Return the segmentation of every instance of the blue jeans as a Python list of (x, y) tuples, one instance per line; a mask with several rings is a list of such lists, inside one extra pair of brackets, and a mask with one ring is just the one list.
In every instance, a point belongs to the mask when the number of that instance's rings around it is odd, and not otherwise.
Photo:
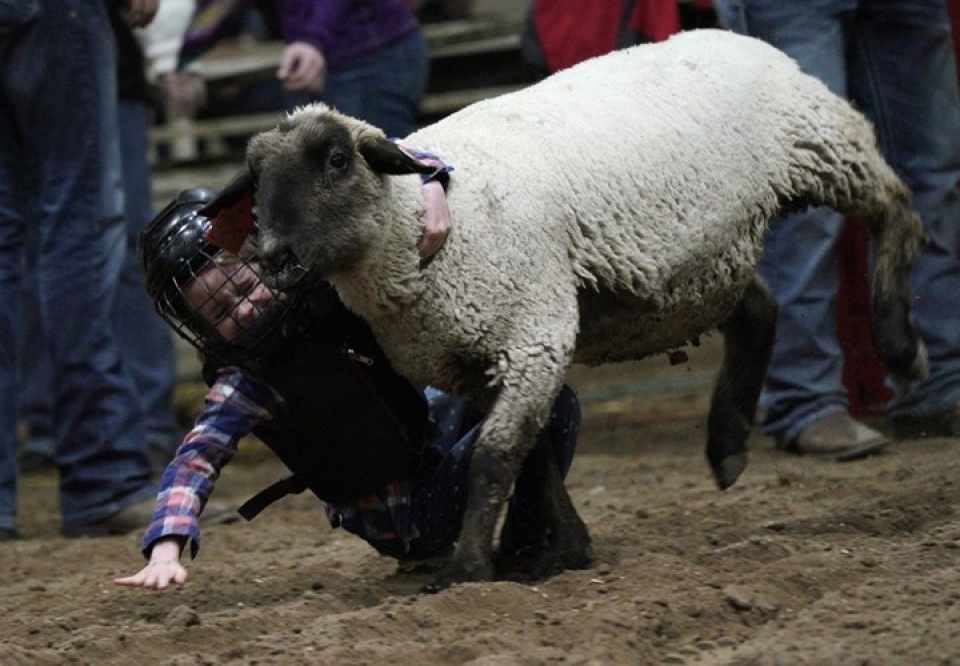
[(137, 256), (137, 245), (140, 232), (153, 218), (151, 174), (148, 158), (149, 148), (150, 109), (141, 102), (121, 101), (119, 105), (121, 162), (123, 171), (126, 253), (120, 273), (116, 304), (114, 310), (114, 325), (124, 360), (133, 376), (146, 424), (146, 441), (153, 450), (171, 459), (180, 443), (181, 433), (172, 408), (173, 393), (176, 381), (176, 355), (172, 331), (158, 315), (145, 289), (143, 276)]
[[(101, 0), (10, 0), (0, 12), (0, 294), (19, 295), (27, 230), (38, 238), (37, 286), (43, 329), (32, 333), (46, 337), (53, 370), (52, 397), (56, 463), (60, 477), (60, 506), (64, 525), (79, 525), (104, 519), (128, 505), (154, 495), (140, 411), (131, 378), (120, 359), (111, 324), (112, 300), (117, 286), (110, 269), (111, 245), (123, 238), (123, 222), (116, 209), (119, 198), (110, 179), (120, 155), (116, 152), (116, 66), (111, 31)], [(17, 349), (21, 329), (19, 298), (9, 297), (0, 312), (0, 527), (14, 527), (16, 508)]]
[[(426, 89), (429, 65), (429, 59), (425, 40), (418, 30), (374, 52), (352, 59), (342, 67), (328, 73), (324, 89), (318, 99), (343, 113), (363, 120), (383, 130), (388, 137), (404, 137), (413, 131), (419, 103)], [(311, 98), (305, 95), (290, 95), (288, 101), (290, 108), (310, 102)]]
[[(121, 211), (126, 221), (123, 237), (118, 234), (119, 226), (112, 230), (110, 241), (110, 280), (118, 280), (113, 315), (115, 331), (124, 361), (134, 380), (146, 425), (146, 441), (156, 459), (172, 459), (180, 440), (180, 433), (172, 408), (172, 399), (176, 376), (176, 359), (171, 331), (157, 314), (145, 290), (136, 252), (139, 232), (152, 218), (151, 172), (147, 161), (150, 120), (150, 109), (142, 102), (121, 100), (118, 107), (120, 168), (109, 182), (122, 181)], [(23, 303), (20, 361), (20, 418), (30, 426), (30, 436), (23, 446), (24, 451), (53, 459), (51, 401), (52, 371), (46, 352), (45, 340), (37, 334), (42, 328), (36, 288), (36, 240), (28, 235), (28, 250), (22, 282)], [(113, 217), (116, 209), (116, 201), (112, 195), (108, 203)]]
[[(370, 543), (382, 553), (403, 559), (421, 559), (439, 555), (456, 541), (459, 535), (470, 484), (469, 472), (472, 455), (482, 424), (482, 415), (468, 407), (465, 401), (428, 386), (424, 392), (428, 402), (431, 418), (439, 428), (440, 434), (429, 446), (433, 455), (440, 461), (431, 475), (415, 488), (411, 503), (411, 519), (422, 534), (410, 544), (410, 552), (405, 552), (400, 541)], [(565, 478), (572, 464), (579, 432), (581, 412), (578, 400), (573, 390), (564, 385), (555, 401), (544, 429), (550, 442), (560, 474)], [(537, 496), (539, 489), (521, 477), (517, 482), (510, 505), (510, 517), (537, 503), (530, 498)], [(360, 526), (343, 522), (344, 528), (359, 535), (364, 535)]]
[[(931, 414), (948, 408), (960, 399), (960, 115), (950, 24), (943, 0), (716, 0), (715, 5), (722, 25), (767, 41), (797, 60), (802, 70), (823, 80), (834, 93), (853, 99), (875, 125), (883, 154), (912, 190), (930, 242), (916, 264), (912, 276), (916, 325), (928, 348), (932, 369), (930, 380), (893, 399), (888, 410), (891, 416)], [(842, 356), (836, 337), (837, 249), (843, 221), (832, 211), (817, 208), (776, 222), (766, 237), (761, 272), (780, 304), (777, 340), (761, 403), (766, 412), (764, 431), (789, 441), (814, 421), (847, 408), (847, 396), (841, 380)]]

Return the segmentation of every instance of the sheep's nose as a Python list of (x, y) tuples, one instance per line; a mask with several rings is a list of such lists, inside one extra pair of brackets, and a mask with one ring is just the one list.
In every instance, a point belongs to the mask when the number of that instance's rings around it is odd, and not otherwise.
[(279, 247), (273, 248), (261, 248), (260, 255), (260, 265), (264, 282), (271, 289), (288, 290), (294, 289), (306, 276), (308, 271), (301, 265), (291, 249)]
[(292, 252), (289, 248), (277, 246), (269, 249), (261, 248), (260, 257), (261, 266), (264, 272), (270, 275), (278, 275), (287, 267), (296, 262), (295, 258)]

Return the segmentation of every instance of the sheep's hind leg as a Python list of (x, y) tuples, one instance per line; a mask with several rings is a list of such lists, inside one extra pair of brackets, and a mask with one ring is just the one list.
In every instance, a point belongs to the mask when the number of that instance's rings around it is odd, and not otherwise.
[(589, 532), (572, 503), (560, 473), (549, 437), (541, 431), (537, 444), (525, 460), (517, 482), (517, 487), (524, 486), (524, 506), (512, 500), (500, 535), (497, 561), (497, 577), (524, 581), (544, 579), (570, 569), (581, 569), (587, 567), (592, 557)]
[(706, 454), (718, 486), (724, 490), (734, 483), (747, 465), (746, 442), (755, 417), (757, 404), (772, 352), (776, 325), (777, 303), (763, 283), (756, 278), (748, 287), (731, 315), (720, 327), (724, 340), (724, 353), (723, 364), (714, 389), (708, 421), (708, 440)]

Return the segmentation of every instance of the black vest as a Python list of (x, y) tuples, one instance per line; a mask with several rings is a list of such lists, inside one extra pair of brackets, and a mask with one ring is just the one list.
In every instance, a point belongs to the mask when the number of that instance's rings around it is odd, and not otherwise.
[[(253, 431), (293, 473), (293, 477), (277, 483), (250, 500), (241, 513), (249, 519), (268, 504), (289, 493), (310, 489), (322, 500), (335, 503), (351, 501), (382, 488), (389, 481), (411, 481), (419, 467), (428, 424), (428, 409), (422, 392), (392, 369), (366, 323), (343, 306), (331, 288), (300, 296), (284, 332), (285, 342), (266, 359), (236, 363), (283, 396), (289, 418), (282, 424), (264, 423)], [(225, 362), (210, 360), (204, 365), (204, 376), (211, 384), (215, 370)]]

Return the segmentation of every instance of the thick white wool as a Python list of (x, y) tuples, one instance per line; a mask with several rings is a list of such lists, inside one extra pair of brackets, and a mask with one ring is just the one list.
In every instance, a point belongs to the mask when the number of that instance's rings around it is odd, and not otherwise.
[[(902, 188), (876, 154), (872, 131), (865, 119), (780, 52), (762, 42), (720, 31), (699, 31), (678, 35), (664, 44), (639, 47), (590, 60), (520, 92), (481, 102), (407, 137), (412, 144), (434, 152), (456, 167), (448, 194), (454, 231), (428, 269), (419, 270), (414, 245), (421, 232), (422, 206), (416, 177), (386, 177), (374, 211), (358, 204), (356, 217), (375, 216), (382, 231), (356, 268), (331, 277), (347, 304), (369, 320), (398, 369), (414, 379), (473, 395), (478, 375), (502, 383), (521, 367), (548, 362), (561, 377), (576, 343), (579, 359), (590, 363), (637, 357), (677, 347), (721, 322), (753, 276), (764, 229), (778, 211), (811, 203), (857, 205), (837, 198), (879, 177), (889, 180), (873, 190)], [(292, 123), (330, 112), (320, 105), (293, 114)], [(340, 117), (357, 135), (371, 131), (356, 120)], [(579, 309), (597, 312), (578, 333)]]

